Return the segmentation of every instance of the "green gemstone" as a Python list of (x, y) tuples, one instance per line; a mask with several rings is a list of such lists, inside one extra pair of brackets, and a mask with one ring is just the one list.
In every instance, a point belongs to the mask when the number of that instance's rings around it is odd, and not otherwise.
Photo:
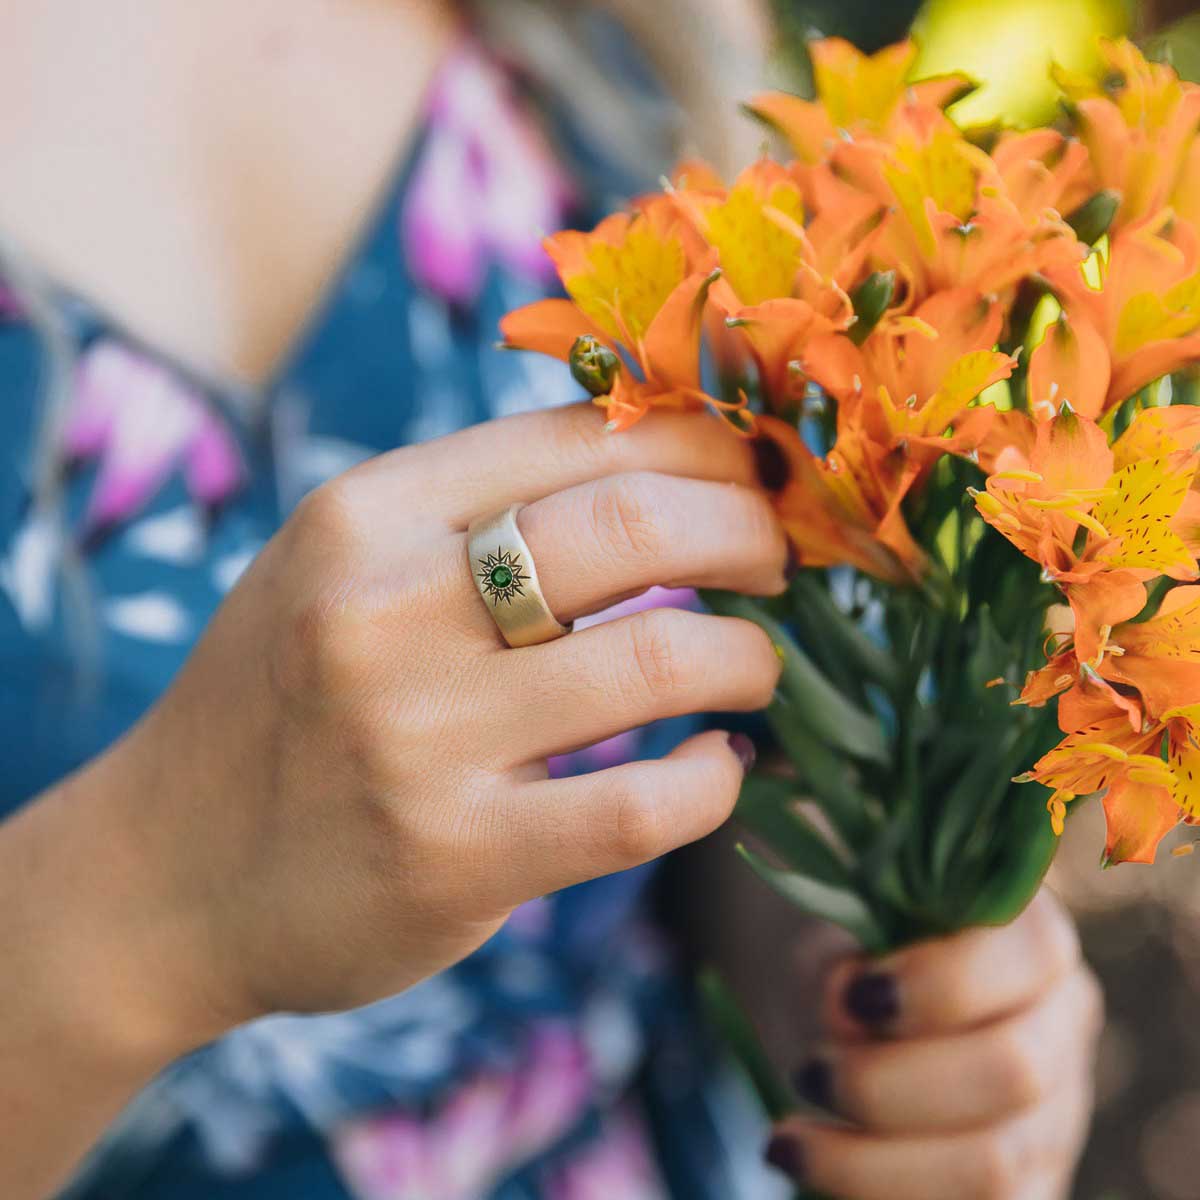
[(509, 566), (501, 564), (492, 569), (490, 577), (490, 582), (495, 588), (504, 589), (510, 586), (513, 581), (513, 571)]

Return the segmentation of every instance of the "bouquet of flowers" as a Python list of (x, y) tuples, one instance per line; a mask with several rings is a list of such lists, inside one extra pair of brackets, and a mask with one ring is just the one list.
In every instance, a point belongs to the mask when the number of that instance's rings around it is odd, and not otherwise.
[(837, 38), (811, 44), (816, 99), (767, 93), (747, 106), (791, 146), (791, 161), (758, 160), (728, 185), (701, 162), (684, 162), (668, 184), (587, 232), (561, 232), (545, 242), (568, 294), (512, 312), (502, 324), (506, 344), (561, 357), (618, 433), (655, 407), (712, 410), (739, 436), (769, 438), (787, 459), (777, 507), (803, 568), (782, 600), (705, 595), (713, 609), (757, 621), (771, 636), (785, 667), (768, 719), (784, 756), (747, 779), (737, 815), (755, 843), (740, 848), (752, 868), (804, 910), (844, 925), (874, 952), (917, 938), (1014, 918), (1038, 888), (1074, 800), (1098, 796), (1108, 818), (1103, 863), (1150, 862), (1168, 831), (1200, 820), (1200, 414), (1190, 368), (1200, 356), (1200, 91), (1123, 41), (1103, 43), (1103, 79), (1055, 71), (1065, 114), (1060, 127), (960, 129), (943, 110), (973, 87), (962, 75), (909, 81), (916, 48), (908, 41), (867, 57)]

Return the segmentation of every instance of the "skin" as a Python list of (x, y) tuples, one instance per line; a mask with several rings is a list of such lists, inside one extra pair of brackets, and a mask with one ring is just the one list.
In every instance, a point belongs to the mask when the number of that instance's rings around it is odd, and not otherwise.
[[(311, 494), (236, 586), (168, 693), (122, 741), (0, 826), (0, 960), (17, 986), (0, 986), (0, 1196), (28, 1200), (48, 1194), (134, 1091), (176, 1056), (261, 1013), (345, 1008), (395, 992), (470, 953), (525, 899), (649, 859), (710, 832), (730, 813), (742, 765), (720, 731), (694, 737), (668, 758), (553, 783), (544, 758), (668, 714), (758, 708), (770, 699), (779, 664), (761, 632), (746, 623), (691, 613), (645, 613), (522, 651), (505, 648), (469, 577), (463, 533), (470, 518), (516, 501), (551, 606), (564, 621), (655, 583), (722, 586), (762, 595), (782, 589), (786, 550), (745, 444), (703, 418), (655, 414), (630, 434), (606, 438), (595, 410), (581, 407), (501, 421), (381, 457)], [(99, 300), (130, 330), (208, 373), (262, 379), (297, 333), (380, 189), (417, 113), (421, 88), (453, 32), (446, 9), (430, 0), (330, 5), (313, 0), (97, 5), (51, 0), (3, 9), (0, 33), (15, 69), (0, 73), (0, 229), (58, 277)], [(869, 1032), (844, 1013), (847, 961), (828, 980), (828, 1036), (845, 1128), (791, 1121), (783, 1135), (803, 1148), (809, 1175), (832, 1195), (869, 1200), (904, 1179), (911, 1195), (1043, 1199), (1064, 1191), (1090, 1102), (1090, 1046), (1098, 1005), (1065, 916), (1047, 899), (1015, 926), (915, 948), (891, 963), (902, 1008), (892, 1027)], [(734, 940), (763, 898), (744, 872), (729, 878)], [(787, 1025), (803, 1019), (796, 990), (775, 979), (769, 989)], [(286, 193), (297, 208), (281, 223), (273, 197)], [(964, 1086), (976, 1073), (1003, 1086)], [(59, 70), (37, 72), (52, 50)]]

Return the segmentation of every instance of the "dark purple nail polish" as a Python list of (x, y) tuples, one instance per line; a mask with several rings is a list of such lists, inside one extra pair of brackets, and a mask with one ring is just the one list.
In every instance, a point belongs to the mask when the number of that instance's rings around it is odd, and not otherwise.
[(829, 1061), (819, 1056), (811, 1059), (796, 1072), (793, 1081), (797, 1094), (811, 1105), (830, 1112), (833, 1108), (833, 1071)]
[(775, 1135), (769, 1143), (765, 1153), (765, 1159), (772, 1166), (791, 1177), (796, 1183), (803, 1183), (805, 1176), (805, 1166), (803, 1146), (794, 1138), (783, 1135)]
[(786, 455), (778, 443), (765, 434), (761, 434), (751, 442), (758, 478), (764, 488), (772, 492), (779, 492), (787, 485), (791, 478), (791, 467)]
[(745, 733), (738, 732), (728, 735), (728, 744), (741, 763), (744, 774), (748, 774), (755, 764), (757, 756), (757, 750), (752, 740)]
[(787, 582), (791, 582), (799, 572), (801, 564), (795, 547), (789, 539), (787, 550), (787, 555), (784, 568), (784, 577)]
[(847, 986), (843, 999), (846, 1010), (850, 1015), (865, 1025), (875, 1027), (884, 1026), (899, 1016), (900, 1006), (898, 989), (895, 979), (890, 975), (879, 971), (858, 976)]

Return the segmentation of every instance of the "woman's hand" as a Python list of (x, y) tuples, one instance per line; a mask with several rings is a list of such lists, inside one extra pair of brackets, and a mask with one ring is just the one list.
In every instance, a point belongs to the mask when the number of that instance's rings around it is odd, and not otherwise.
[(762, 595), (784, 588), (788, 552), (765, 493), (758, 486), (750, 445), (698, 415), (655, 414), (621, 437), (604, 434), (602, 419), (589, 405), (489, 423), (443, 440), (384, 456), (340, 477), (307, 498), (231, 594), (159, 707), (112, 756), (119, 793), (105, 813), (136, 861), (143, 892), (140, 926), (117, 922), (110, 939), (146, 925), (145, 910), (154, 911), (151, 945), (128, 970), (145, 970), (148, 953), (164, 993), (196, 1040), (267, 1011), (344, 1009), (393, 993), (470, 953), (523, 901), (595, 876), (635, 866), (714, 829), (734, 805), (749, 748), (743, 740), (707, 732), (688, 741), (666, 760), (623, 765), (587, 777), (547, 780), (546, 758), (660, 718), (709, 710), (748, 710), (767, 704), (778, 678), (779, 663), (766, 635), (751, 623), (684, 611), (654, 610), (588, 628), (543, 645), (510, 650), (471, 580), (464, 530), (475, 516), (528, 501), (519, 518), (550, 606), (564, 623), (656, 584), (724, 586)]
[(790, 1118), (778, 1127), (767, 1154), (774, 1164), (815, 1189), (843, 1200), (1065, 1200), (1091, 1117), (1093, 1046), (1102, 1023), (1102, 999), (1096, 980), (1082, 959), (1072, 922), (1052, 894), (1044, 890), (1025, 913), (1008, 928), (977, 930), (913, 947), (880, 961), (853, 960), (838, 964), (829, 977), (826, 994), (827, 1047), (799, 1071), (797, 1084), (808, 1100), (840, 1119)]

